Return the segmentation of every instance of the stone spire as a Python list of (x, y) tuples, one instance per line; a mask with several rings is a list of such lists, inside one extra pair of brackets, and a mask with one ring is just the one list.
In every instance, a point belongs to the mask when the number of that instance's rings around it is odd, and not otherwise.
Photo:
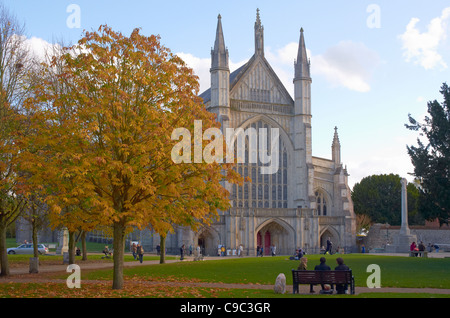
[(257, 13), (255, 25), (255, 55), (264, 55), (264, 27), (262, 26), (259, 11), (261, 10), (257, 9)]
[(221, 17), (219, 13), (216, 32), (216, 37), (214, 45), (214, 49), (211, 50), (211, 67), (210, 71), (211, 77), (211, 84), (210, 111), (217, 114), (217, 119), (222, 125), (221, 129), (226, 129), (228, 126), (228, 119), (230, 118), (229, 109), (229, 78), (230, 74), (229, 65), (229, 59), (228, 50), (226, 49), (222, 27)]
[(337, 130), (337, 127), (335, 127), (335, 129), (332, 146), (332, 159), (337, 167), (339, 165), (341, 164), (341, 148)]
[(228, 51), (225, 46), (224, 36), (223, 33), (221, 20), (221, 16), (219, 13), (218, 20), (214, 48), (211, 52), (211, 70), (221, 69), (224, 70), (229, 70), (229, 60)]
[(295, 79), (301, 79), (303, 78), (310, 79), (310, 63), (307, 56), (306, 47), (304, 39), (303, 28), (301, 28), (300, 33), (300, 37), (298, 50), (297, 59), (295, 63)]

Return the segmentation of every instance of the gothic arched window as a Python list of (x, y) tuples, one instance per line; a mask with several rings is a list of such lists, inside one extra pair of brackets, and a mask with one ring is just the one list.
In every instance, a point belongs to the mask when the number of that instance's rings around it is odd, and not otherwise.
[(324, 193), (321, 191), (319, 190), (315, 192), (316, 200), (316, 206), (318, 213), (318, 215), (321, 215), (326, 216), (327, 214), (327, 202)]
[[(279, 138), (279, 155), (278, 162), (279, 168), (273, 175), (261, 174), (261, 167), (268, 166), (260, 162), (259, 157), (256, 163), (248, 161), (253, 156), (249, 156), (249, 152), (260, 151), (260, 149), (254, 150), (249, 145), (249, 140), (247, 136), (245, 139), (245, 162), (236, 164), (236, 171), (250, 177), (252, 182), (247, 181), (241, 186), (237, 185), (233, 185), (232, 194), (230, 198), (233, 202), (234, 207), (282, 208), (287, 208), (288, 204), (288, 196), (287, 192), (288, 178), (288, 154), (283, 140)], [(266, 144), (268, 149), (271, 149), (271, 140), (270, 125), (260, 121), (253, 123), (245, 129), (253, 129), (259, 134), (259, 128), (267, 128), (267, 139)], [(238, 145), (236, 139), (234, 147), (235, 157), (237, 159), (237, 149)], [(257, 138), (259, 144), (259, 136)]]

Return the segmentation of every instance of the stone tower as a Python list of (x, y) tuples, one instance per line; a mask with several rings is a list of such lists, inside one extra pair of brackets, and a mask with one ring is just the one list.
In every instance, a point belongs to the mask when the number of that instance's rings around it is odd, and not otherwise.
[(315, 197), (312, 189), (314, 173), (314, 168), (312, 162), (312, 143), (311, 120), (312, 116), (311, 111), (311, 86), (312, 80), (310, 76), (310, 64), (307, 55), (304, 37), (303, 28), (300, 31), (300, 37), (297, 58), (294, 64), (294, 72), (295, 76), (293, 81), (294, 85), (294, 129), (293, 133), (295, 160), (297, 167), (295, 190), (296, 196), (294, 199), (297, 207), (304, 208), (315, 208)]
[(230, 76), (228, 51), (226, 47), (222, 28), (221, 17), (219, 13), (214, 47), (211, 51), (211, 67), (210, 71), (211, 77), (211, 107), (210, 111), (217, 115), (217, 120), (222, 124), (221, 128), (224, 133), (229, 126), (230, 111), (229, 94), (229, 80)]

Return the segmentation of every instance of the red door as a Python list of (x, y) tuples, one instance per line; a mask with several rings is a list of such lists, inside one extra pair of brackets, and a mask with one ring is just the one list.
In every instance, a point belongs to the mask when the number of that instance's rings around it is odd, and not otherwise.
[(266, 255), (270, 255), (271, 239), (271, 235), (269, 231), (268, 230), (265, 234), (264, 241), (264, 254)]

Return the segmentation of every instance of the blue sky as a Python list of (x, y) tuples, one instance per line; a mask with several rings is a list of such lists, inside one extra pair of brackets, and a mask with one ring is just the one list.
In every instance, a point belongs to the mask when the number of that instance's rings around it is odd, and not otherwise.
[[(4, 4), (25, 24), (27, 36), (34, 47), (61, 40), (67, 43), (75, 43), (80, 39), (83, 30), (96, 30), (102, 23), (128, 35), (135, 27), (141, 27), (143, 35), (159, 34), (164, 45), (185, 59), (200, 77), (201, 91), (209, 87), (210, 50), (214, 43), (217, 17), (221, 13), (224, 34), (232, 68), (238, 68), (254, 54), (254, 24), (258, 7), (264, 25), (265, 55), (289, 91), (293, 92), (294, 61), (301, 27), (303, 27), (311, 65), (312, 79), (312, 121), (313, 155), (331, 159), (331, 145), (335, 125), (338, 129), (342, 150), (342, 161), (348, 166), (350, 187), (368, 174), (395, 173), (412, 180), (408, 173), (414, 171), (405, 147), (414, 144), (418, 134), (404, 128), (409, 113), (419, 119), (426, 114), (427, 100), (442, 100), (439, 91), (442, 83), (449, 81), (450, 53), (450, 2), (441, 0), (425, 1), (365, 1), (361, 0), (349, 1), (324, 0), (320, 1), (175, 1), (39, 0), (2, 0)], [(67, 21), (75, 16), (71, 4), (79, 8), (80, 27), (72, 27)]]

